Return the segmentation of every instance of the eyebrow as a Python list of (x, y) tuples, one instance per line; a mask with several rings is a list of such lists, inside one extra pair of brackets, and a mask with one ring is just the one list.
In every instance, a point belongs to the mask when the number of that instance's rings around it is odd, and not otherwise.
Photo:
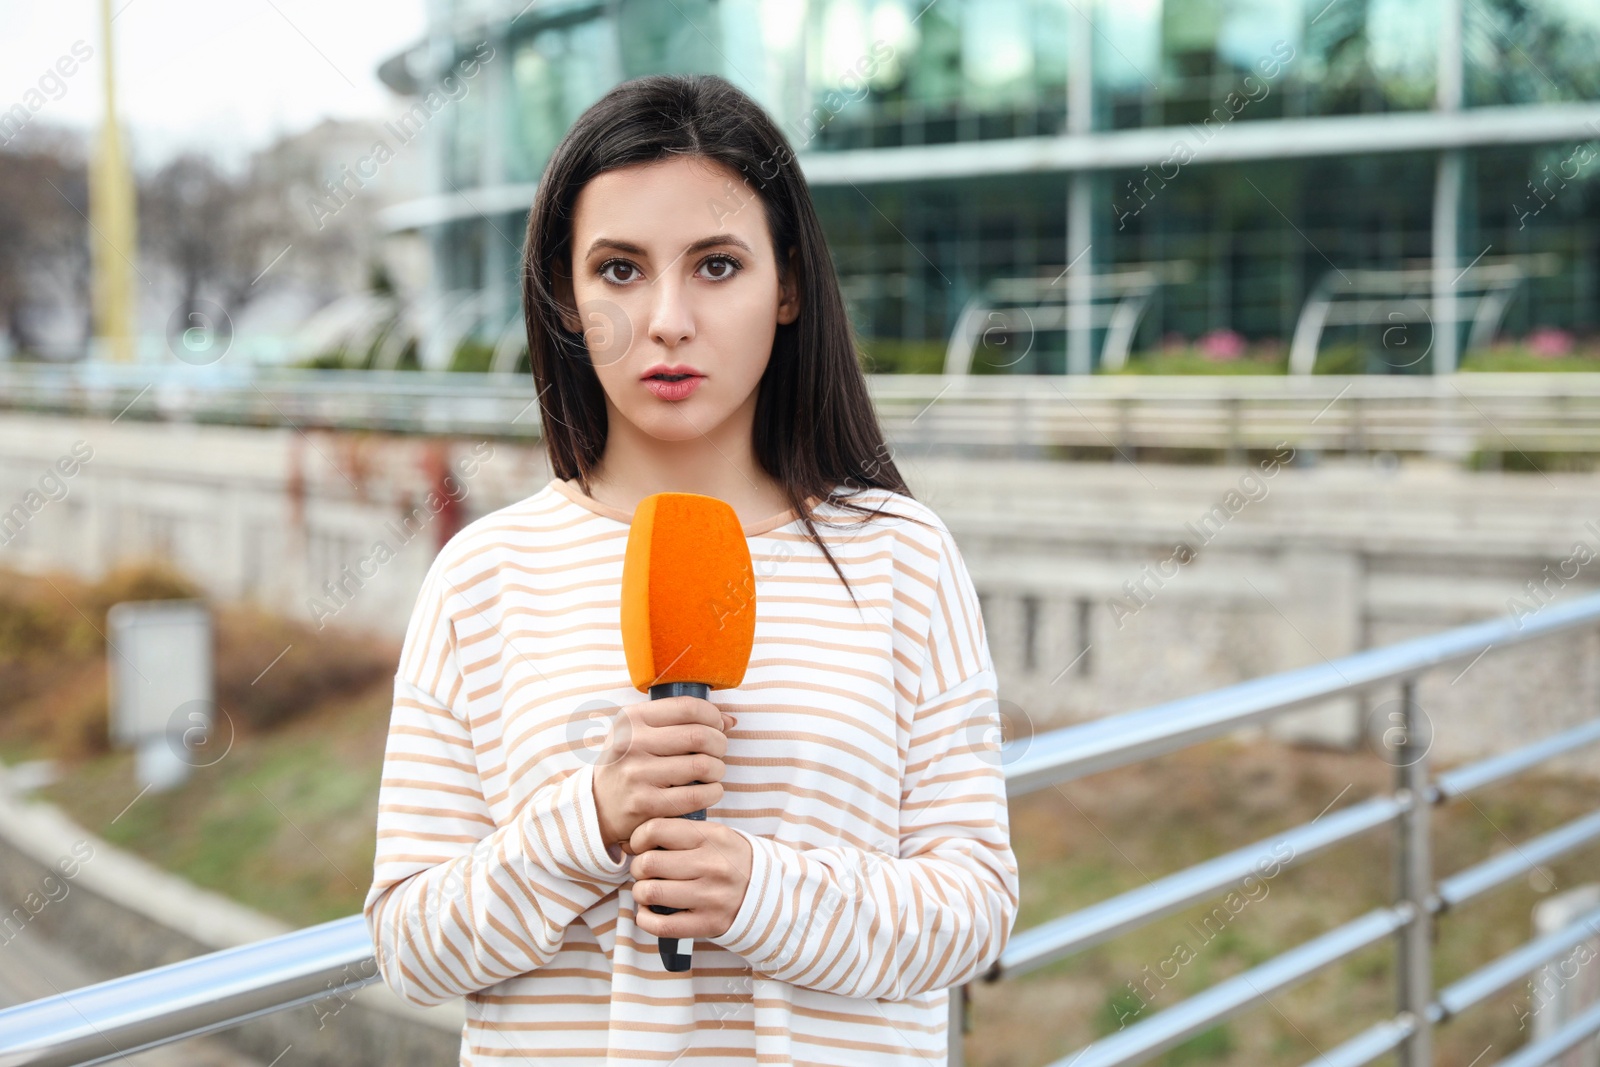
[[(732, 245), (743, 249), (753, 256), (755, 251), (744, 241), (731, 233), (722, 233), (699, 239), (688, 246), (683, 254), (688, 255), (712, 247), (723, 245)], [(642, 247), (634, 243), (602, 237), (596, 239), (589, 247), (585, 254), (586, 258), (602, 248), (607, 248), (647, 258), (648, 252)]]

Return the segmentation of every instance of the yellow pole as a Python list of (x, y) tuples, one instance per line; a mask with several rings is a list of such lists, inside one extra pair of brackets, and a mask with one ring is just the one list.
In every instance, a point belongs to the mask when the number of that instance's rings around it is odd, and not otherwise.
[(132, 362), (135, 358), (135, 303), (133, 289), (134, 259), (137, 255), (135, 195), (125, 158), (117, 115), (114, 73), (111, 0), (101, 0), (104, 112), (95, 159), (92, 167), (90, 202), (95, 332), (99, 352), (117, 362)]

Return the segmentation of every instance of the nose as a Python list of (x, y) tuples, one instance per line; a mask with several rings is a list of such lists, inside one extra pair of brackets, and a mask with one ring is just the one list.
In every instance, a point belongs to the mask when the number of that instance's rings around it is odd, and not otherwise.
[(651, 340), (664, 346), (674, 347), (694, 338), (694, 321), (684, 280), (673, 277), (670, 272), (653, 283), (648, 333)]

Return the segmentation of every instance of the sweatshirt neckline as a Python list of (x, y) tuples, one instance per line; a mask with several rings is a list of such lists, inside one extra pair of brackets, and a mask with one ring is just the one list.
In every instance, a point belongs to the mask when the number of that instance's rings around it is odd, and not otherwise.
[[(550, 487), (576, 504), (591, 512), (631, 527), (632, 513), (612, 505), (597, 500), (588, 495), (576, 484), (570, 480), (552, 477)], [(745, 537), (752, 537), (767, 533), (797, 521), (799, 516), (794, 508), (790, 507), (775, 515), (749, 524), (741, 524)], [(818, 498), (812, 497), (809, 503), (815, 508)]]

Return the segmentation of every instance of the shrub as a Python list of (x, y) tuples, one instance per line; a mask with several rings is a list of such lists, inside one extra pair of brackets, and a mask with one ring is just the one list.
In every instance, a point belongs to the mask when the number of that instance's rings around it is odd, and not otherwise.
[(221, 707), (249, 727), (267, 731), (301, 715), (328, 700), (349, 696), (393, 676), (398, 658), (377, 641), (329, 629), (322, 631), (251, 608), (240, 607), (223, 610), (216, 615), (216, 700)]

